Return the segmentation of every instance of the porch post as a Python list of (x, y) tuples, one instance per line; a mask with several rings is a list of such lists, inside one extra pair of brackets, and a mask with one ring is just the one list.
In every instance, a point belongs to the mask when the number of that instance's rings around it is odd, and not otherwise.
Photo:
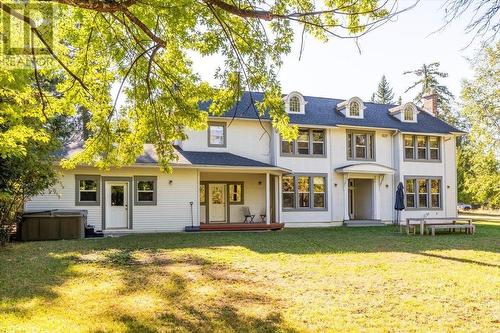
[(349, 191), (348, 186), (349, 188), (348, 179), (348, 174), (344, 174), (343, 177), (344, 177), (343, 181), (344, 189), (344, 219), (345, 221), (349, 220), (349, 198), (348, 200)]
[(276, 202), (277, 200), (276, 209), (275, 207), (276, 211), (277, 222), (280, 223), (282, 222), (281, 215), (281, 197), (282, 181), (282, 177), (281, 173), (278, 177), (277, 187), (276, 194), (277, 192)]
[(373, 199), (374, 197), (373, 203), (374, 207), (374, 219), (379, 221), (380, 217), (380, 176), (376, 176), (373, 180)]
[(266, 172), (266, 224), (269, 224), (270, 222), (271, 217), (270, 200), (270, 176), (269, 172)]

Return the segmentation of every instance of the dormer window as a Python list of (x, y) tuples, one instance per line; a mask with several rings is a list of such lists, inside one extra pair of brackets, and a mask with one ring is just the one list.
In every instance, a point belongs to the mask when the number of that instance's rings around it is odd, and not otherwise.
[(414, 111), (412, 106), (411, 105), (407, 105), (404, 110), (404, 120), (407, 121), (414, 121)]
[(305, 104), (307, 104), (301, 94), (297, 92), (292, 92), (284, 98), (286, 112), (290, 114), (304, 114), (305, 112)]
[(360, 98), (356, 97), (352, 98), (337, 105), (337, 110), (339, 110), (345, 117), (350, 118), (360, 118), (360, 119), (364, 118), (364, 107), (365, 109), (363, 102)]
[(300, 101), (298, 97), (296, 96), (292, 96), (290, 99), (289, 112), (292, 113), (299, 113), (300, 111)]
[(418, 111), (414, 103), (410, 102), (408, 102), (408, 103), (394, 107), (390, 109), (389, 108), (389, 113), (396, 118), (403, 122), (411, 122), (416, 123), (417, 121), (417, 115)]
[(351, 117), (359, 117), (360, 115), (360, 107), (358, 102), (356, 101), (352, 101), (350, 104), (349, 109), (349, 113)]

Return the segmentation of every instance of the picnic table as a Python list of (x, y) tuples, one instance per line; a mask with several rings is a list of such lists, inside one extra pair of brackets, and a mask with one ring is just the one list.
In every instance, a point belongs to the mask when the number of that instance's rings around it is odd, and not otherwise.
[(449, 217), (444, 217), (440, 218), (434, 217), (428, 217), (424, 218), (406, 218), (406, 230), (408, 235), (412, 230), (415, 235), (417, 225), (420, 229), (420, 234), (424, 235), (427, 227), (432, 230), (432, 235), (434, 235), (436, 229), (449, 229), (455, 231), (455, 229), (463, 229), (467, 232), (474, 233), (475, 229), (472, 223), (472, 219), (467, 218)]

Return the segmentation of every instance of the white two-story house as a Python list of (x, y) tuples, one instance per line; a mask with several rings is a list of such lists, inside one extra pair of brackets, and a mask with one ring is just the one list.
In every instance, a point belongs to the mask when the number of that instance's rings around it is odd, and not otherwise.
[[(292, 124), (299, 126), (299, 135), (294, 142), (284, 141), (272, 127), (268, 116), (258, 117), (251, 101), (261, 99), (263, 94), (246, 92), (234, 108), (219, 117), (210, 117), (207, 131), (187, 131), (188, 139), (175, 145), (179, 159), (173, 162), (173, 174), (160, 173), (154, 148), (146, 144), (144, 154), (132, 166), (106, 171), (84, 166), (62, 171), (61, 181), (55, 190), (34, 198), (26, 204), (26, 210), (69, 209), (84, 209), (88, 211), (88, 222), (105, 231), (120, 232), (182, 231), (187, 226), (206, 226), (243, 223), (281, 223), (287, 226), (334, 226), (360, 221), (383, 224), (392, 223), (396, 218), (394, 207), (396, 186), (404, 183), (406, 207), (399, 218), (430, 216), (451, 217), (456, 215), (457, 194), (455, 140), (463, 133), (435, 117), (436, 96), (427, 96), (423, 110), (410, 102), (399, 106), (367, 103), (356, 97), (345, 100), (306, 96), (294, 91), (283, 98)], [(80, 147), (69, 147), (67, 155), (79, 151)]]

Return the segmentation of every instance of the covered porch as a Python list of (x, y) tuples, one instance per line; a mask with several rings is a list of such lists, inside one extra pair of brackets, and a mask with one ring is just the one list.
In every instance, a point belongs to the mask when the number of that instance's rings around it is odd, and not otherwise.
[(382, 201), (381, 190), (382, 184), (386, 178), (394, 174), (394, 169), (386, 166), (374, 163), (358, 163), (348, 165), (335, 169), (336, 172), (343, 175), (343, 181), (344, 185), (343, 189), (344, 199), (344, 223), (353, 226), (376, 225), (378, 224), (383, 225), (381, 217), (381, 199)]
[(222, 170), (217, 167), (199, 171), (199, 204), (200, 230), (264, 230), (279, 229), (283, 227), (280, 223), (281, 219), (279, 207), (279, 184), (282, 173), (275, 170), (268, 170), (229, 168)]

